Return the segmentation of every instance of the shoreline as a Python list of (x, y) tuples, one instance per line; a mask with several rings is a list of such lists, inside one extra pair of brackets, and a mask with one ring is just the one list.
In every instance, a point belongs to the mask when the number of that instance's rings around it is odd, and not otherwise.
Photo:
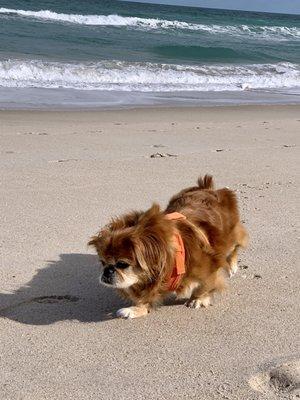
[(163, 108), (178, 107), (182, 108), (197, 107), (215, 107), (232, 106), (255, 105), (281, 105), (300, 104), (300, 99), (299, 88), (291, 89), (284, 92), (279, 90), (269, 91), (257, 90), (206, 92), (189, 91), (167, 92), (147, 92), (105, 91), (62, 89), (20, 88), (3, 88), (0, 92), (0, 110), (45, 110), (49, 109), (58, 110), (78, 110), (82, 109), (89, 110), (111, 110), (139, 108)]
[(207, 111), (209, 112), (214, 110), (222, 112), (239, 111), (247, 111), (264, 112), (263, 110), (275, 111), (288, 110), (300, 110), (300, 103), (293, 103), (289, 104), (246, 104), (224, 105), (211, 105), (207, 106), (201, 105), (174, 106), (170, 105), (165, 105), (161, 106), (155, 105), (151, 106), (147, 105), (117, 108), (60, 108), (22, 109), (2, 109), (0, 106), (0, 114), (11, 113), (19, 114), (20, 113), (33, 113), (31, 114), (40, 113), (42, 114), (51, 113), (81, 114), (92, 113), (108, 114), (113, 113), (129, 113), (138, 111), (143, 112), (159, 112), (163, 113), (168, 112), (174, 112), (184, 114), (188, 111)]

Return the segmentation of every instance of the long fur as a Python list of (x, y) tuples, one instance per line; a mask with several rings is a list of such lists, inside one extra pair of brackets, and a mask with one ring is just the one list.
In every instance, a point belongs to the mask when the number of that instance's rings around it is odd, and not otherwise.
[[(126, 261), (130, 266), (130, 272), (138, 278), (135, 284), (125, 288), (118, 289), (121, 295), (132, 300), (137, 307), (120, 310), (119, 315), (127, 318), (144, 315), (164, 299), (168, 292), (168, 280), (173, 268), (175, 256), (173, 237), (175, 230), (179, 232), (184, 242), (186, 257), (186, 272), (176, 292), (179, 297), (188, 296), (188, 304), (191, 308), (209, 304), (210, 296), (216, 291), (221, 291), (225, 285), (224, 271), (230, 275), (235, 267), (238, 248), (247, 246), (247, 232), (240, 222), (236, 195), (227, 188), (215, 190), (212, 176), (207, 175), (198, 179), (198, 185), (183, 190), (171, 198), (167, 208), (162, 212), (156, 203), (147, 212), (133, 212), (114, 219), (90, 240), (89, 244), (95, 247), (101, 260), (104, 265), (114, 265), (120, 260)], [(186, 216), (185, 220), (168, 220), (164, 215), (174, 212), (179, 212)], [(126, 270), (116, 270), (117, 282), (126, 281)]]

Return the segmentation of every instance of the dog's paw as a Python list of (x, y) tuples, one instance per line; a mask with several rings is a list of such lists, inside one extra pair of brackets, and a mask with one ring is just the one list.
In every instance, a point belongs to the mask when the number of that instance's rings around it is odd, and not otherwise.
[(205, 307), (206, 308), (211, 304), (209, 296), (199, 299), (195, 299), (189, 300), (186, 304), (187, 307), (197, 309), (201, 307)]
[(116, 313), (117, 317), (127, 319), (131, 319), (136, 317), (135, 312), (131, 307), (127, 307), (129, 308), (123, 308), (119, 309)]
[(229, 277), (231, 278), (236, 274), (238, 270), (238, 266), (237, 263), (234, 263), (230, 265), (229, 273)]
[(149, 309), (146, 305), (141, 305), (139, 306), (134, 306), (126, 308), (119, 309), (116, 314), (118, 317), (126, 319), (130, 319), (137, 318), (147, 315), (150, 310)]

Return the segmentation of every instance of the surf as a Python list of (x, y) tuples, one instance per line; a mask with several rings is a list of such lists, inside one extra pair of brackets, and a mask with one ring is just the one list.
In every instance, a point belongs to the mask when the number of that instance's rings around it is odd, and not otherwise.
[(5, 87), (61, 88), (87, 90), (110, 90), (151, 92), (192, 91), (239, 91), (257, 89), (291, 88), (300, 87), (300, 71), (299, 66), (289, 63), (265, 64), (233, 65), (201, 65), (203, 66), (147, 63), (132, 63), (121, 61), (107, 61), (83, 63), (72, 63), (50, 62), (39, 60), (5, 60), (0, 62), (0, 86)]
[(16, 15), (22, 17), (27, 17), (42, 20), (75, 24), (101, 26), (128, 27), (153, 30), (158, 29), (166, 30), (171, 29), (177, 29), (195, 31), (201, 31), (212, 34), (222, 34), (255, 36), (259, 35), (267, 39), (269, 38), (281, 40), (292, 38), (300, 38), (300, 29), (296, 27), (241, 25), (233, 26), (235, 25), (198, 24), (175, 20), (174, 21), (151, 18), (143, 18), (131, 16), (123, 16), (115, 14), (107, 15), (89, 15), (73, 14), (57, 13), (50, 10), (43, 10), (37, 11), (5, 8), (1, 7), (0, 14)]

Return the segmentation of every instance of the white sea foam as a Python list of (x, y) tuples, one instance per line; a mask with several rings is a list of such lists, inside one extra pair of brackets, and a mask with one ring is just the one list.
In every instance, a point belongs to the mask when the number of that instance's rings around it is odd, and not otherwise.
[(272, 89), (300, 87), (300, 69), (299, 65), (289, 63), (244, 65), (213, 65), (193, 66), (145, 63), (132, 63), (116, 61), (104, 61), (93, 63), (70, 63), (48, 62), (36, 60), (6, 60), (0, 62), (0, 86), (9, 87), (65, 88), (87, 90), (108, 90), (153, 92), (194, 91), (239, 91), (255, 89)]
[(142, 29), (181, 29), (207, 32), (213, 34), (225, 34), (240, 35), (257, 36), (258, 34), (266, 38), (276, 38), (279, 40), (284, 40), (290, 38), (300, 38), (300, 29), (296, 27), (268, 26), (242, 25), (230, 26), (211, 24), (210, 25), (190, 23), (184, 21), (155, 19), (148, 18), (130, 17), (115, 15), (90, 15), (70, 14), (58, 13), (48, 10), (44, 10), (36, 11), (11, 9), (1, 7), (0, 14), (10, 14), (39, 19), (44, 20), (70, 23), (87, 25), (110, 26), (124, 27), (125, 26)]

